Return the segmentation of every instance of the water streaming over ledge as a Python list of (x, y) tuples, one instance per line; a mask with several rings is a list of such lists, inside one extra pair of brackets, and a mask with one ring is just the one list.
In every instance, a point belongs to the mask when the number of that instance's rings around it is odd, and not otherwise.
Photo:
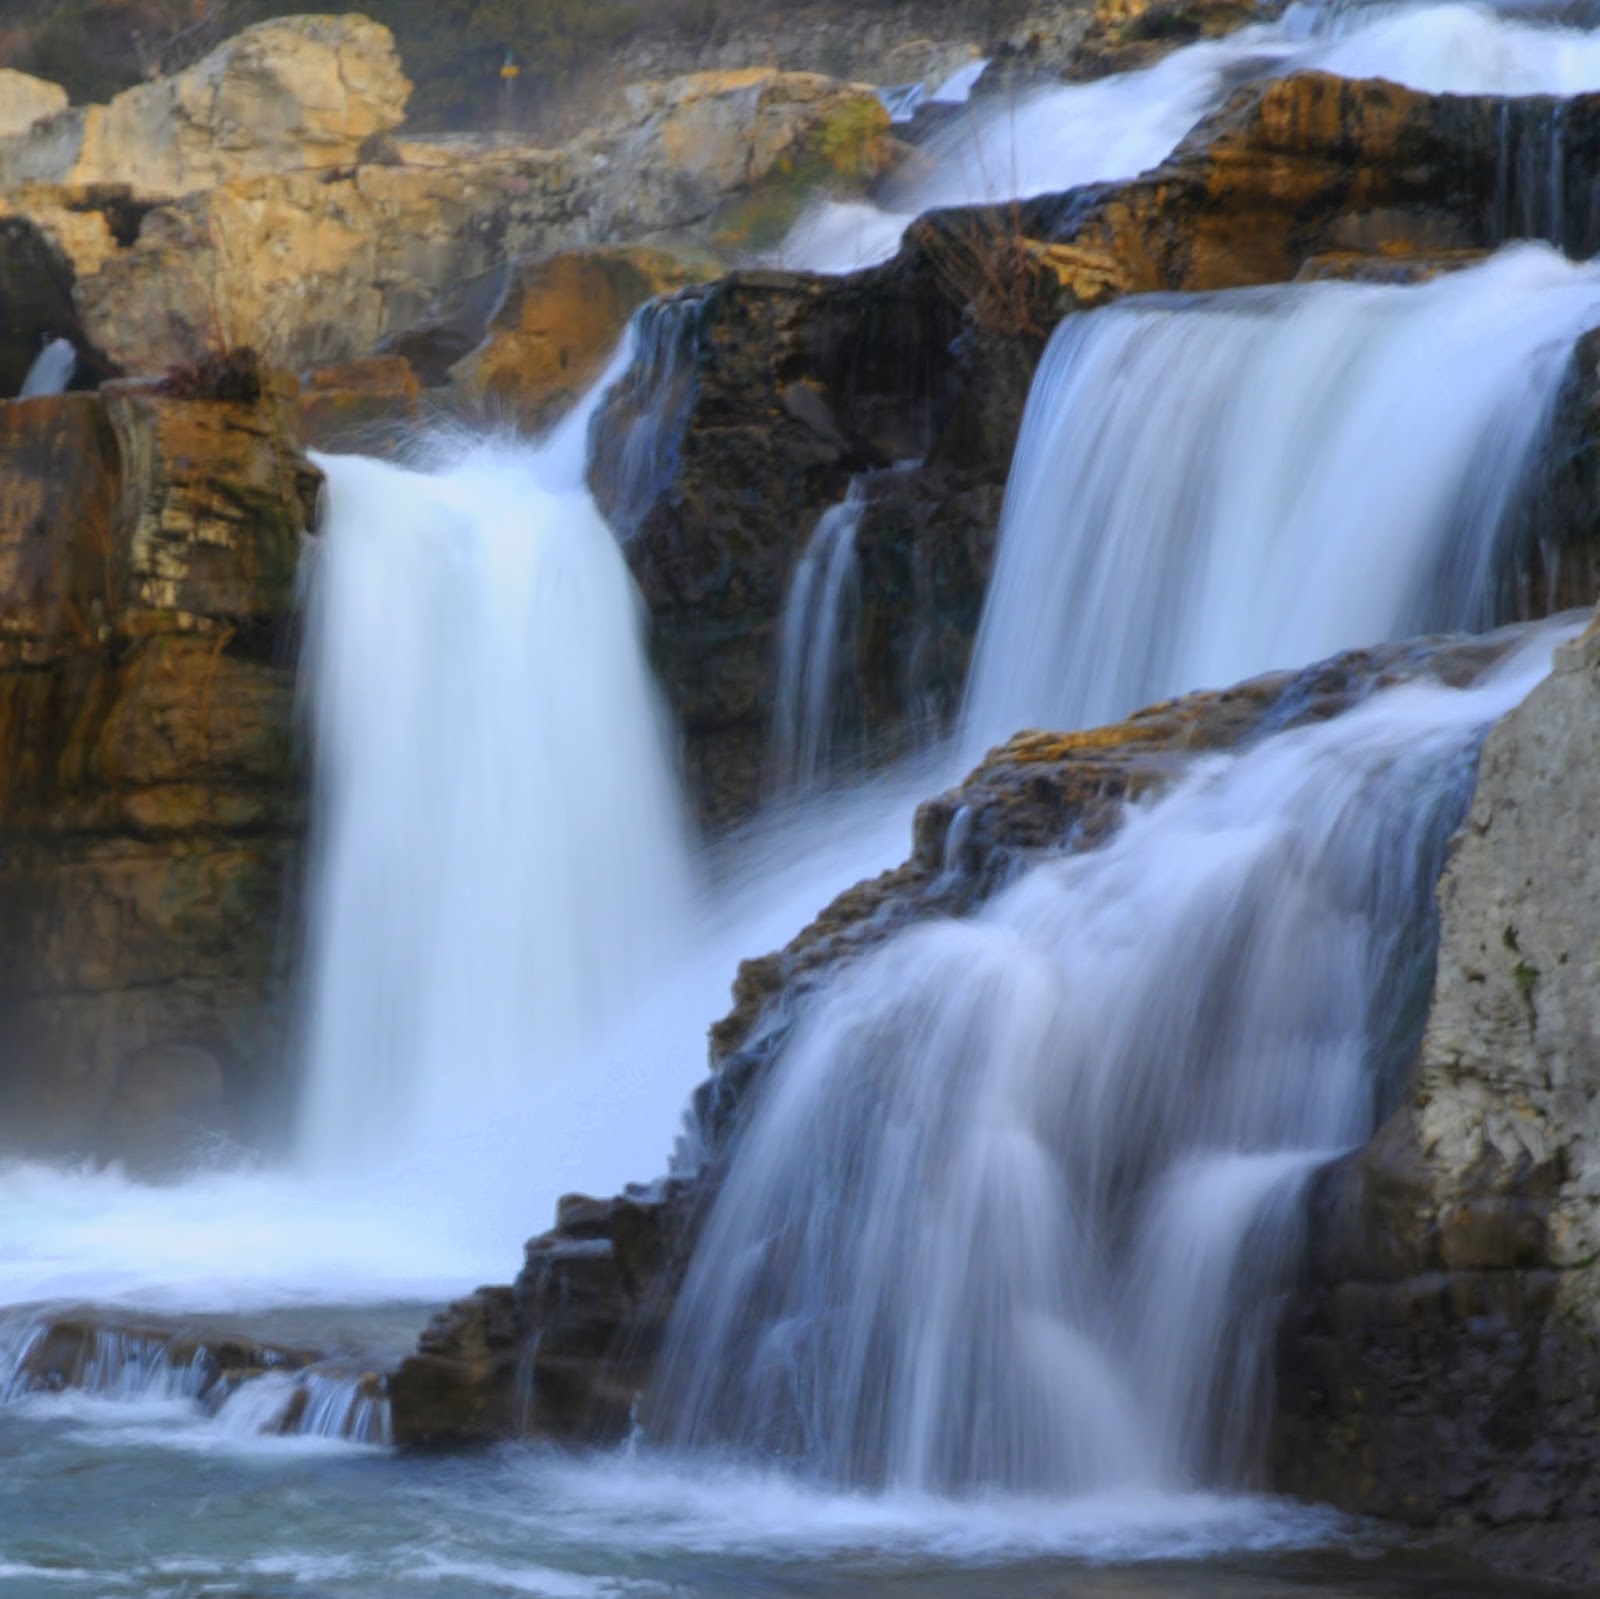
[[(1294, 5), (1278, 20), (1186, 46), (1145, 69), (1091, 81), (985, 96), (923, 144), (903, 180), (890, 185), (877, 201), (826, 202), (803, 215), (778, 254), (785, 266), (828, 272), (848, 271), (890, 258), (910, 221), (928, 209), (1020, 199), (1097, 182), (1129, 179), (1154, 167), (1241, 81), (1299, 70), (1321, 70), (1349, 78), (1382, 78), (1428, 93), (1568, 96), (1600, 88), (1600, 35), (1499, 14), (1485, 4), (1376, 5)], [(1507, 145), (1498, 218), (1508, 237), (1517, 231), (1558, 240), (1563, 238), (1560, 119), (1556, 110), (1544, 139)]]
[(972, 749), (1026, 726), (1081, 727), (1112, 720), (1178, 691), (1226, 684), (1361, 645), (1439, 629), (1483, 629), (1504, 614), (1505, 532), (1547, 432), (1550, 411), (1576, 338), (1600, 322), (1600, 267), (1571, 264), (1544, 246), (1513, 246), (1481, 266), (1414, 287), (1327, 283), (1196, 296), (1144, 296), (1066, 320), (1055, 334), (1032, 388), (1012, 470), (964, 714)]
[(35, 358), (25, 375), (18, 398), (28, 398), (63, 393), (71, 382), (78, 364), (76, 350), (70, 338), (54, 337), (47, 340), (39, 355)]
[(850, 665), (850, 649), (859, 612), (859, 570), (854, 540), (867, 502), (860, 481), (853, 483), (845, 500), (823, 513), (793, 574), (780, 622), (778, 679), (770, 761), (770, 780), (779, 795), (802, 795), (822, 787), (830, 776), (838, 730), (836, 726), (842, 680)]
[(1318, 1162), (1367, 1138), (1415, 1044), (1432, 967), (1432, 888), (1471, 789), (1478, 740), (1549, 668), (1550, 634), (1476, 689), (1410, 685), (1383, 692), (1333, 722), (1275, 736), (1244, 755), (1203, 759), (1168, 797), (1136, 811), (1102, 850), (1040, 864), (973, 920), (916, 927), (846, 971), (814, 999), (765, 1084), (679, 1298), (655, 1409), (659, 1428), (679, 1444), (789, 1459), (828, 1483), (935, 1492), (1067, 1493), (1239, 1483), (1248, 1477), (1262, 1404), (1275, 1294), (1298, 1255), (1298, 1183)]
[(482, 445), (442, 469), (425, 473), (356, 458), (323, 458), (331, 509), (311, 571), (305, 666), (317, 749), (316, 862), (312, 888), (309, 1019), (300, 1144), (312, 1166), (346, 1172), (354, 1165), (455, 1173), (495, 1143), (497, 1114), (517, 1105), (527, 1160), (569, 1136), (567, 1081), (609, 1011), (636, 998), (665, 964), (689, 920), (691, 869), (666, 721), (644, 659), (642, 607), (615, 539), (580, 486), (552, 480), (552, 446)]

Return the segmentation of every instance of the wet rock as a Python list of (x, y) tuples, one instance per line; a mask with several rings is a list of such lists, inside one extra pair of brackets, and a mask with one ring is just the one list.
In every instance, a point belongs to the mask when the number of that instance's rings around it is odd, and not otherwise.
[(1311, 1195), (1313, 1266), (1282, 1332), (1274, 1477), (1284, 1488), (1354, 1510), (1441, 1529), (1520, 1569), (1590, 1583), (1600, 1578), (1600, 1121), (1599, 882), (1591, 840), (1600, 810), (1600, 634), (1594, 629), (1558, 653), (1554, 674), (1493, 730), (1482, 751), (1476, 796), (1440, 885), (1441, 937), (1433, 1000), (1409, 1098), (1367, 1149), (1325, 1170)]
[(507, 419), (534, 433), (551, 425), (597, 381), (635, 311), (648, 300), (719, 275), (720, 265), (705, 253), (679, 253), (652, 246), (623, 246), (565, 253), (518, 266), (508, 271), (481, 344), (450, 367), (449, 376), (457, 392), (479, 402), (495, 420)]
[[(147, 1137), (159, 1121), (186, 1143), (193, 1130), (257, 1131), (277, 1064), (286, 921), (302, 822), (303, 782), (293, 740), (293, 668), (288, 636), (301, 531), (311, 523), (319, 478), (297, 451), (294, 383), (267, 375), (254, 402), (181, 398), (144, 385), (111, 384), (100, 392), (0, 404), (0, 974), (0, 1135), (8, 1148), (87, 1153), (138, 1146), (141, 1160), (162, 1156)], [(206, 1057), (222, 1075), (220, 1108), (209, 1072), (189, 1069)]]
[[(1553, 102), (1417, 94), (1394, 85), (1305, 74), (1240, 90), (1162, 166), (1142, 178), (1009, 205), (935, 212), (913, 224), (895, 261), (844, 279), (742, 271), (648, 312), (635, 368), (611, 393), (598, 430), (591, 480), (605, 513), (622, 532), (651, 614), (702, 817), (719, 824), (756, 803), (777, 673), (776, 629), (792, 574), (818, 520), (856, 481), (868, 501), (857, 535), (863, 619), (849, 686), (873, 749), (893, 753), (940, 729), (956, 707), (990, 570), (1001, 497), (1025, 401), (1045, 340), (1064, 318), (1134, 292), (1219, 290), (1323, 276), (1414, 280), (1471, 261), (1512, 234), (1558, 233), (1574, 248), (1596, 226), (1581, 154), (1600, 136), (1600, 96), (1566, 101), (1558, 131), (1569, 158), (1563, 199), (1518, 184), (1525, 166), (1545, 179), (1553, 168), (1517, 156), (1554, 137)], [(1521, 536), (1527, 591), (1504, 616), (1594, 600), (1588, 557), (1563, 554), (1556, 573), (1539, 542), (1578, 549), (1591, 545), (1594, 441), (1586, 366), (1562, 400), (1561, 477)]]
[(621, 1439), (639, 1414), (700, 1223), (709, 1209), (743, 1118), (806, 998), (827, 976), (920, 919), (971, 914), (1031, 861), (1058, 851), (1093, 849), (1114, 833), (1129, 801), (1160, 792), (1196, 753), (1235, 747), (1264, 734), (1334, 715), (1382, 686), (1424, 676), (1469, 683), (1523, 639), (1522, 630), (1510, 629), (1479, 639), (1436, 639), (1349, 653), (1305, 671), (1262, 678), (1225, 692), (1196, 694), (1152, 708), (1114, 727), (1074, 734), (1024, 733), (996, 750), (960, 786), (920, 807), (907, 863), (843, 893), (781, 952), (743, 963), (734, 988), (735, 1009), (712, 1030), (713, 1073), (696, 1096), (697, 1172), (605, 1201), (573, 1196), (561, 1202), (554, 1230), (528, 1244), (525, 1266), (514, 1287), (485, 1289), (442, 1312), (390, 1380), (396, 1440), (431, 1445), (477, 1443), (525, 1435), (575, 1442)]
[(885, 267), (841, 280), (770, 271), (739, 273), (650, 308), (641, 321), (637, 364), (612, 391), (596, 429), (590, 482), (604, 511), (620, 532), (655, 625), (663, 679), (687, 739), (690, 773), (702, 816), (718, 824), (749, 810), (760, 795), (762, 761), (776, 680), (777, 626), (792, 572), (822, 513), (843, 499), (852, 481), (870, 473), (869, 507), (860, 528), (866, 618), (859, 692), (874, 707), (873, 736), (887, 749), (911, 740), (915, 721), (953, 708), (982, 597), (1011, 450), (1043, 339), (1031, 329), (992, 331), (969, 318), (963, 293), (926, 253), (911, 252)]
[(410, 363), (399, 355), (379, 355), (312, 368), (301, 377), (299, 396), (300, 437), (307, 448), (338, 449), (370, 454), (389, 454), (406, 431), (421, 415), (422, 386)]
[(485, 1288), (442, 1311), (422, 1334), (417, 1352), (388, 1377), (396, 1443), (435, 1446), (489, 1442), (510, 1437), (539, 1436), (574, 1442), (617, 1442), (628, 1434), (670, 1315), (673, 1285), (681, 1278), (702, 1212), (699, 1188), (685, 1181), (664, 1181), (605, 1202), (573, 1195), (560, 1201), (555, 1229), (528, 1244), (525, 1267), (512, 1288)]

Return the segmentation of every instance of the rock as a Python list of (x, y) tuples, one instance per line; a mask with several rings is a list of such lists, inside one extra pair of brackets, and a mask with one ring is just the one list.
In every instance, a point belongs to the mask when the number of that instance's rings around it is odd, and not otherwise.
[[(1351, 82), (1313, 71), (1242, 88), (1190, 135), (1165, 164), (1125, 184), (1098, 186), (1022, 204), (1010, 221), (1012, 230), (1045, 246), (1043, 256), (1073, 306), (1093, 306), (1124, 292), (1207, 290), (1292, 280), (1309, 259), (1335, 254), (1371, 256), (1381, 261), (1489, 249), (1515, 237), (1547, 237), (1578, 257), (1600, 244), (1600, 219), (1584, 176), (1590, 147), (1600, 142), (1600, 95), (1558, 102), (1547, 99), (1428, 95), (1379, 80)], [(1560, 143), (1564, 190), (1555, 201), (1545, 180), (1553, 140)]]
[(509, 417), (531, 433), (547, 428), (595, 383), (617, 346), (632, 315), (645, 301), (718, 275), (719, 265), (707, 255), (688, 256), (650, 246), (626, 246), (584, 251), (571, 251), (519, 266), (509, 273), (482, 344), (451, 367), (449, 375), (458, 391), (482, 402), (493, 417)]
[[(68, 308), (48, 330), (70, 334), (108, 368), (147, 374), (198, 359), (205, 349), (248, 344), (289, 370), (361, 358), (428, 318), (444, 291), (554, 252), (713, 225), (729, 238), (756, 228), (759, 219), (791, 215), (820, 184), (861, 187), (897, 153), (875, 93), (812, 76), (769, 71), (640, 86), (625, 114), (554, 151), (479, 137), (363, 143), (372, 159), (318, 145), (330, 159), (263, 170), (249, 144), (237, 160), (220, 144), (206, 186), (157, 204), (138, 183), (112, 191), (85, 167), (0, 194), (0, 222), (9, 217), (15, 241), (0, 231), (0, 274), (45, 283)], [(14, 334), (35, 350), (44, 325), (41, 311)], [(486, 332), (481, 320), (449, 356), (451, 362), (477, 346)]]
[[(1413, 278), (1454, 266), (1501, 242), (1512, 218), (1537, 221), (1539, 209), (1509, 191), (1501, 150), (1533, 150), (1550, 137), (1552, 102), (1416, 94), (1393, 85), (1308, 74), (1242, 89), (1163, 166), (1140, 178), (1010, 205), (935, 212), (913, 224), (896, 261), (843, 280), (745, 271), (647, 312), (635, 369), (610, 393), (590, 477), (606, 515), (622, 530), (653, 620), (701, 814), (716, 824), (749, 811), (758, 798), (776, 680), (776, 628), (791, 575), (820, 516), (867, 474), (872, 485), (857, 536), (863, 614), (852, 686), (874, 748), (891, 752), (956, 707), (988, 576), (1003, 487), (1029, 386), (1046, 338), (1066, 316), (1138, 291), (1210, 291), (1326, 275)], [(1540, 538), (1576, 551), (1593, 545), (1595, 433), (1583, 375), (1563, 400), (1560, 480), (1543, 503), (1556, 508), (1521, 540), (1524, 569), (1536, 572)], [(1563, 553), (1556, 582), (1525, 609), (1593, 602), (1592, 563)], [(1566, 101), (1562, 137), (1574, 157), (1600, 138), (1600, 96)], [(1597, 226), (1582, 178), (1573, 175), (1560, 211), (1563, 235), (1573, 247)]]
[(227, 1111), (224, 1069), (214, 1054), (190, 1044), (162, 1044), (135, 1050), (118, 1062), (96, 1152), (101, 1160), (115, 1161), (141, 1174), (161, 1174), (170, 1166), (180, 1169), (186, 1160), (204, 1152), (204, 1146), (236, 1133)]
[(1555, 672), (1491, 732), (1481, 755), (1477, 793), (1440, 885), (1441, 939), (1431, 1007), (1410, 1096), (1369, 1148), (1324, 1172), (1312, 1197), (1313, 1268), (1283, 1330), (1274, 1477), (1286, 1488), (1355, 1511), (1451, 1531), (1519, 1570), (1588, 1583), (1600, 1579), (1600, 953), (1600, 867), (1591, 845), (1600, 817), (1600, 631), (1595, 627), (1558, 653)]
[(513, 1288), (486, 1288), (444, 1310), (424, 1331), (417, 1350), (388, 1379), (396, 1443), (431, 1446), (473, 1444), (531, 1435), (574, 1441), (621, 1441), (633, 1423), (639, 1396), (657, 1355), (671, 1309), (670, 1284), (681, 1278), (701, 1215), (699, 1193), (692, 1183), (668, 1181), (605, 1202), (572, 1195), (560, 1201), (556, 1229), (528, 1244), (526, 1265)]
[(1202, 39), (1220, 37), (1251, 24), (1269, 21), (1281, 11), (1281, 4), (1261, 4), (1256, 0), (1093, 0), (1069, 0), (1065, 3), (1038, 7), (1022, 25), (1014, 30), (996, 53), (994, 76), (1012, 76), (1019, 70), (1080, 81), (1146, 68), (1171, 51)]
[[(1011, 449), (1043, 339), (1030, 332), (997, 334), (971, 324), (958, 287), (939, 276), (927, 254), (911, 253), (884, 267), (843, 280), (767, 271), (738, 273), (649, 308), (642, 316), (636, 365), (612, 390), (596, 430), (590, 480), (603, 510), (620, 532), (654, 622), (664, 681), (686, 739), (690, 776), (703, 817), (718, 824), (749, 810), (757, 799), (776, 677), (777, 624), (793, 569), (823, 512), (843, 499), (853, 479), (873, 473), (872, 503), (859, 529), (865, 619), (858, 691), (874, 708), (873, 734), (888, 749), (930, 701), (952, 709), (981, 601)], [(944, 641), (931, 649), (912, 648), (920, 637)], [(888, 470), (912, 460), (923, 465), (903, 473)]]
[(137, 200), (169, 199), (249, 176), (348, 166), (356, 161), (365, 142), (400, 125), (411, 90), (388, 29), (362, 16), (302, 16), (249, 27), (181, 74), (127, 90), (108, 104), (73, 113), (0, 143), (0, 190), (38, 182), (78, 188), (100, 184), (126, 184)]
[(319, 449), (336, 448), (371, 454), (387, 454), (421, 414), (421, 385), (410, 364), (402, 356), (381, 355), (313, 368), (302, 376), (299, 398), (300, 437), (305, 446)]
[(735, 1010), (712, 1030), (713, 1074), (695, 1097), (699, 1171), (606, 1202), (574, 1196), (560, 1202), (555, 1229), (528, 1244), (525, 1267), (512, 1288), (485, 1289), (441, 1313), (390, 1380), (396, 1440), (433, 1445), (479, 1443), (529, 1434), (576, 1443), (623, 1438), (642, 1404), (700, 1224), (713, 1201), (733, 1140), (804, 999), (824, 978), (918, 920), (970, 914), (1040, 854), (1095, 848), (1115, 832), (1127, 802), (1161, 791), (1196, 753), (1237, 746), (1263, 733), (1325, 719), (1384, 685), (1425, 676), (1468, 683), (1522, 641), (1522, 630), (1508, 629), (1481, 639), (1435, 639), (1352, 652), (1318, 666), (1156, 706), (1116, 726), (1087, 733), (1023, 735), (996, 749), (960, 787), (925, 803), (916, 816), (912, 856), (905, 864), (844, 893), (780, 953), (743, 963), (735, 987)]
[(214, 1105), (202, 1054), (219, 1065), (225, 1129), (262, 1131), (260, 1114), (279, 1066), (285, 926), (302, 822), (303, 784), (293, 742), (294, 668), (285, 647), (301, 533), (312, 521), (319, 478), (297, 451), (294, 383), (259, 374), (256, 399), (196, 399), (137, 384), (0, 405), (0, 908), (0, 1127), (6, 1148), (94, 1153), (115, 1120), (117, 1141), (139, 1136), (126, 1121), (140, 1106), (183, 1123), (202, 1102)]
[(37, 123), (67, 109), (69, 99), (67, 92), (60, 86), (9, 68), (0, 68), (0, 140), (27, 133)]

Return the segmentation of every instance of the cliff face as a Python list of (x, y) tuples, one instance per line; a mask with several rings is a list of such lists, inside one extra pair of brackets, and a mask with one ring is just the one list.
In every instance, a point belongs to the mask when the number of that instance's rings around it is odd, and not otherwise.
[(0, 1123), (7, 1149), (76, 1151), (157, 1163), (203, 1136), (259, 1133), (265, 1101), (281, 1091), (280, 992), (287, 953), (285, 910), (302, 818), (301, 777), (294, 755), (290, 621), (301, 530), (311, 525), (319, 478), (297, 451), (292, 385), (270, 379), (254, 399), (194, 399), (135, 385), (0, 405), (0, 848)]
[[(560, 251), (694, 228), (733, 249), (786, 222), (818, 185), (861, 188), (898, 157), (887, 114), (870, 87), (769, 67), (632, 85), (594, 125), (551, 148), (524, 137), (402, 136), (410, 88), (388, 30), (362, 18), (311, 17), (260, 25), (237, 36), (182, 73), (128, 90), (107, 105), (49, 113), (0, 139), (0, 278), (13, 312), (0, 339), (0, 389), (16, 392), (43, 333), (70, 335), (91, 369), (150, 375), (219, 347), (246, 344), (288, 369), (365, 357), (418, 325), (462, 285)], [(475, 325), (480, 338), (495, 296), (487, 293)]]
[(1437, 979), (1411, 1096), (1369, 1149), (1327, 1171), (1314, 1194), (1312, 1276), (1285, 1326), (1275, 1474), (1286, 1487), (1348, 1508), (1471, 1535), (1500, 1559), (1584, 1582), (1600, 1576), (1600, 865), (1593, 844), (1600, 818), (1600, 630), (1560, 651), (1554, 674), (1493, 731), (1482, 752), (1476, 797), (1440, 886), (1441, 932)]

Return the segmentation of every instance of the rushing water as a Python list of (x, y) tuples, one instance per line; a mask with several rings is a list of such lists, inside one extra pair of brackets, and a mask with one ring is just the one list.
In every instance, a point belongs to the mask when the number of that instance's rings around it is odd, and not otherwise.
[(61, 393), (69, 386), (77, 367), (77, 353), (70, 339), (58, 337), (49, 338), (26, 372), (19, 394), (20, 399)]
[(978, 917), (906, 931), (823, 990), (774, 1067), (679, 1297), (656, 1423), (682, 1445), (788, 1458), (827, 1482), (929, 1492), (1079, 1493), (1239, 1484), (1253, 1465), (1279, 1277), (1298, 1259), (1297, 1185), (1315, 1165), (1364, 1140), (1399, 1089), (1390, 1069), (1413, 1051), (1431, 971), (1426, 924), (1445, 844), (1470, 795), (1478, 739), (1549, 667), (1549, 638), (1473, 691), (1414, 685), (1387, 691), (1330, 723), (1276, 736), (1243, 756), (1208, 758), (1165, 799), (1132, 814), (1109, 846), (1036, 867)]
[(1575, 338), (1600, 320), (1600, 270), (1531, 244), (1506, 250), (1483, 266), (1412, 288), (1330, 283), (1192, 297), (1136, 297), (1058, 328), (1031, 393), (1002, 517), (998, 558), (968, 691), (966, 717), (978, 745), (1021, 726), (1091, 726), (1183, 689), (1220, 685), (1349, 647), (1441, 628), (1483, 628), (1496, 616), (1505, 524), (1546, 431), (1547, 418)]
[[(1593, 33), (1504, 17), (1483, 4), (1451, 3), (1402, 6), (1292, 6), (1280, 20), (1184, 47), (1146, 69), (1084, 83), (1033, 89), (974, 101), (969, 115), (939, 128), (877, 202), (825, 202), (803, 215), (779, 253), (785, 266), (839, 273), (889, 258), (913, 217), (934, 208), (1020, 199), (1090, 183), (1131, 178), (1159, 164), (1236, 83), (1254, 76), (1318, 69), (1350, 78), (1380, 77), (1431, 93), (1567, 96), (1600, 88), (1600, 39)], [(1560, 160), (1558, 143), (1545, 159)]]

